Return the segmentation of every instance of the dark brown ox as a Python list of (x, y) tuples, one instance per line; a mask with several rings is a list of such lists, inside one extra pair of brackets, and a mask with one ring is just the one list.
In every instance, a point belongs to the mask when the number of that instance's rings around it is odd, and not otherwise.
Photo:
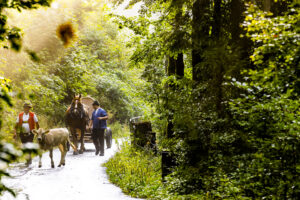
[[(52, 129), (45, 131), (44, 130), (40, 128), (39, 130), (33, 130), (33, 133), (36, 134), (39, 145), (41, 150), (49, 150), (49, 154), (51, 161), (51, 167), (54, 168), (53, 153), (53, 149), (54, 147), (58, 147), (61, 153), (61, 157), (60, 164), (59, 163), (58, 167), (65, 165), (65, 158), (67, 151), (67, 143), (69, 142), (72, 147), (76, 152), (77, 150), (74, 145), (70, 142), (69, 137), (69, 133), (67, 129), (65, 128), (58, 128)], [(42, 165), (42, 160), (41, 162), (42, 156), (42, 152), (40, 155), (39, 163), (39, 167), (43, 166)]]

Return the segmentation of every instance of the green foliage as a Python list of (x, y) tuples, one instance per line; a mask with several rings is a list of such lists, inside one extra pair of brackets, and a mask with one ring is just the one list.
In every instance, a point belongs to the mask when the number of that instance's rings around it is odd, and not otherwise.
[[(299, 131), (299, 97), (300, 89), (299, 54), (299, 4), (291, 4), (291, 1), (275, 1), (271, 9), (276, 15), (262, 12), (253, 4), (248, 4), (248, 10), (243, 14), (247, 1), (240, 0), (220, 1), (206, 1), (163, 0), (153, 1), (131, 0), (130, 5), (140, 2), (144, 3), (138, 17), (127, 18), (115, 15), (116, 26), (108, 16), (107, 7), (94, 8), (92, 2), (86, 2), (85, 12), (78, 21), (79, 30), (77, 42), (67, 49), (57, 49), (58, 58), (48, 49), (36, 54), (27, 50), (33, 60), (39, 59), (39, 63), (26, 62), (12, 77), (14, 90), (23, 92), (25, 98), (30, 98), (38, 115), (56, 125), (62, 123), (64, 113), (75, 92), (99, 99), (102, 107), (109, 111), (114, 137), (127, 136), (127, 127), (120, 124), (127, 121), (130, 117), (144, 114), (144, 117), (151, 120), (154, 130), (158, 135), (159, 149), (167, 149), (174, 153), (177, 165), (164, 185), (161, 181), (160, 157), (147, 149), (133, 149), (126, 142), (119, 153), (105, 165), (111, 181), (117, 184), (127, 193), (137, 197), (157, 199), (296, 199), (299, 195)], [(3, 32), (0, 36), (7, 36), (13, 49), (19, 50), (21, 43), (20, 29), (6, 29), (6, 16), (0, 16)], [(181, 54), (185, 71), (183, 76), (176, 74), (177, 60)], [(7, 82), (4, 81), (1, 95), (4, 104), (9, 102)], [(132, 30), (134, 34), (125, 47), (124, 43), (129, 35), (126, 28)], [(244, 33), (240, 26), (245, 16)], [(24, 3), (30, 1), (6, 1)], [(19, 8), (30, 8), (23, 4)], [(264, 6), (258, 1), (259, 8)], [(41, 5), (43, 1), (34, 1)]]
[(129, 127), (125, 124), (121, 124), (121, 123), (117, 121), (113, 123), (108, 125), (111, 128), (113, 137), (114, 139), (127, 138), (128, 138), (130, 134), (129, 131)]
[[(145, 67), (143, 78), (148, 82), (143, 97), (148, 100), (154, 112), (147, 113), (155, 129), (159, 134), (159, 148), (171, 150), (175, 154), (177, 165), (166, 183), (171, 186), (164, 189), (168, 192), (181, 195), (192, 194), (204, 194), (201, 199), (297, 199), (299, 192), (299, 168), (299, 48), (299, 5), (287, 1), (283, 2), (276, 1), (272, 7), (276, 16), (261, 11), (250, 3), (245, 13), (244, 32), (238, 27), (243, 18), (244, 1), (182, 1), (141, 1), (146, 4), (141, 9), (139, 17), (126, 19), (122, 17), (118, 17), (120, 28), (129, 27), (136, 35), (129, 44), (136, 48), (131, 59), (132, 65)], [(170, 55), (175, 57), (184, 52), (185, 77), (168, 74)], [(197, 6), (204, 9), (198, 28), (191, 22), (194, 2), (203, 2)], [(198, 64), (193, 64), (195, 49), (200, 53)], [(199, 80), (192, 81), (191, 70), (199, 76)], [(193, 37), (193, 32), (201, 36), (197, 42)], [(171, 128), (172, 138), (165, 138)], [(131, 1), (132, 5), (138, 1)], [(208, 30), (206, 35), (202, 33)], [(196, 47), (190, 44), (194, 42)]]
[(300, 81), (299, 76), (300, 72), (299, 67), (300, 54), (299, 42), (296, 38), (300, 38), (299, 23), (299, 10), (297, 6), (291, 8), (284, 16), (280, 16), (270, 19), (263, 13), (256, 10), (255, 6), (252, 5), (249, 9), (249, 14), (247, 18), (247, 31), (249, 36), (255, 43), (254, 54), (251, 56), (256, 68), (243, 72), (248, 81), (241, 83), (234, 81), (235, 85), (244, 91), (241, 97), (235, 100), (231, 103), (234, 119), (240, 131), (247, 133), (247, 142), (252, 148), (253, 153), (248, 157), (245, 165), (246, 169), (241, 171), (243, 175), (242, 182), (247, 189), (247, 193), (257, 198), (266, 198), (271, 199), (272, 197), (296, 199), (300, 192), (299, 180), (294, 178), (300, 175), (299, 166), (299, 142), (300, 136), (299, 131), (300, 127), (299, 96)]
[[(109, 176), (111, 181), (121, 187), (125, 193), (129, 194), (136, 197), (149, 197), (155, 188), (152, 186), (157, 187), (157, 182), (160, 183), (160, 171), (159, 158), (151, 154), (151, 152), (146, 152), (140, 151), (130, 148), (130, 146), (126, 141), (122, 146), (120, 151), (104, 165), (107, 167), (107, 172)], [(148, 185), (151, 188), (147, 188)]]
[[(9, 140), (7, 141), (11, 141), (12, 137), (12, 134), (8, 132), (10, 131), (7, 127), (7, 122), (13, 120), (13, 123), (9, 123), (11, 127), (15, 125), (15, 115), (12, 119), (8, 113), (13, 112), (13, 107), (12, 109), (13, 103), (10, 93), (11, 94), (12, 91), (11, 80), (1, 77), (0, 84), (0, 123), (1, 133), (0, 138), (3, 137), (7, 137), (5, 138)], [(2, 116), (6, 116), (3, 120)]]
[(51, 57), (51, 51), (46, 50), (37, 54), (31, 55), (34, 57), (38, 56), (40, 62), (28, 62), (20, 71), (14, 72), (13, 77), (14, 89), (21, 91), (23, 99), (30, 98), (33, 104), (35, 112), (44, 118), (50, 118), (49, 122), (49, 126), (55, 126), (62, 125), (65, 112), (71, 101), (74, 94), (81, 94), (84, 96), (90, 96), (100, 101), (102, 107), (111, 112), (114, 117), (111, 121), (119, 120), (123, 123), (133, 116), (139, 115), (148, 107), (139, 96), (139, 92), (145, 82), (139, 78), (140, 69), (130, 69), (127, 65), (127, 61), (130, 53), (123, 43), (124, 38), (118, 31), (117, 27), (113, 24), (110, 18), (106, 16), (107, 11), (104, 5), (100, 5), (96, 8), (93, 8), (83, 16), (81, 21), (84, 25), (78, 34), (78, 41), (66, 50), (62, 51), (61, 55), (53, 60)]
[(20, 157), (22, 152), (21, 151), (17, 151), (13, 145), (9, 143), (6, 143), (2, 140), (1, 139), (0, 145), (0, 149), (1, 153), (0, 160), (2, 167), (1, 165), (0, 174), (0, 195), (4, 193), (3, 192), (7, 191), (14, 195), (15, 195), (14, 191), (10, 188), (6, 187), (1, 181), (1, 180), (3, 177), (7, 177), (11, 176), (6, 172), (6, 167), (7, 167), (9, 163), (11, 163), (15, 161)]
[[(0, 196), (4, 191), (8, 191), (12, 194), (14, 194), (13, 190), (5, 186), (1, 181), (2, 178), (9, 175), (5, 170), (7, 165), (12, 162), (16, 160), (19, 156), (20, 152), (17, 151), (12, 144), (5, 144), (4, 140), (0, 137), (0, 153), (1, 151), (0, 158), (0, 162), (1, 166), (0, 173)], [(2, 77), (0, 87), (0, 92), (1, 90), (0, 97), (0, 116), (1, 116), (0, 120), (1, 124), (0, 124), (2, 127), (2, 116), (3, 110), (6, 105), (12, 106), (11, 101), (11, 99), (8, 93), (10, 90), (10, 85), (8, 84), (8, 80)]]
[[(30, 0), (26, 1), (20, 0), (2, 0), (0, 6), (0, 42), (7, 42), (7, 40), (10, 44), (10, 48), (17, 51), (20, 51), (22, 44), (21, 29), (14, 27), (10, 28), (7, 24), (8, 19), (5, 11), (3, 10), (11, 9), (15, 9), (19, 11), (20, 12), (25, 9), (36, 9), (40, 7), (41, 6), (49, 6), (52, 0)], [(4, 44), (4, 48), (8, 48), (8, 46)]]
[(31, 143), (27, 143), (25, 146), (20, 149), (13, 145), (14, 144), (9, 143), (6, 141), (1, 137), (0, 144), (0, 152), (1, 150), (0, 159), (0, 165), (1, 163), (0, 172), (0, 196), (6, 191), (10, 193), (14, 196), (16, 196), (16, 195), (15, 191), (11, 188), (7, 187), (6, 185), (2, 183), (2, 179), (6, 177), (6, 178), (10, 178), (11, 177), (9, 173), (8, 174), (7, 169), (11, 163), (19, 161), (23, 158), (29, 154), (32, 154), (37, 155), (39, 152), (39, 146), (36, 144)]
[[(265, 199), (282, 198), (296, 199), (299, 194), (299, 180), (294, 178), (299, 176), (299, 113), (299, 43), (297, 39), (299, 35), (298, 22), (299, 16), (296, 5), (290, 9), (286, 15), (273, 18), (266, 18), (263, 13), (250, 7), (246, 18), (247, 32), (255, 44), (252, 57), (254, 68), (245, 71), (238, 77), (229, 79), (223, 86), (226, 91), (224, 95), (230, 94), (230, 90), (240, 91), (239, 99), (229, 95), (228, 102), (224, 101), (225, 106), (229, 102), (227, 110), (229, 117), (221, 118), (212, 103), (215, 97), (213, 77), (206, 82), (202, 82), (198, 87), (188, 85), (188, 81), (184, 79), (177, 81), (174, 76), (168, 78), (166, 84), (173, 87), (164, 90), (168, 100), (167, 108), (172, 112), (175, 136), (178, 138), (163, 144), (175, 152), (178, 166), (169, 180), (172, 186), (169, 190), (182, 194), (198, 192), (207, 194), (207, 198), (216, 199)], [(211, 62), (209, 53), (202, 65), (212, 67), (202, 69), (217, 71), (214, 65), (219, 67), (222, 63)], [(217, 55), (211, 54), (217, 62), (220, 54), (223, 60), (228, 53), (223, 55), (218, 51)], [(161, 118), (166, 118), (169, 113), (165, 113)], [(238, 81), (242, 76), (244, 77), (244, 82)], [(192, 176), (190, 172), (200, 175)], [(159, 111), (163, 111), (166, 107), (162, 107)], [(233, 76), (228, 72), (227, 76)]]
[(161, 178), (161, 157), (154, 154), (151, 150), (139, 149), (132, 148), (129, 143), (126, 141), (122, 143), (120, 151), (104, 165), (107, 169), (107, 173), (111, 182), (115, 184), (122, 188), (123, 192), (130, 195), (134, 197), (152, 199), (188, 199), (193, 200), (199, 199), (200, 195), (181, 195), (173, 194), (169, 193), (167, 189), (168, 185), (163, 185)]
[[(75, 93), (80, 93), (84, 96), (88, 95), (100, 100), (101, 106), (111, 113), (110, 124), (115, 138), (128, 136), (127, 126), (120, 123), (126, 122), (131, 116), (138, 115), (146, 109), (147, 105), (139, 96), (139, 91), (145, 82), (140, 79), (141, 69), (130, 69), (127, 62), (130, 52), (123, 43), (124, 37), (119, 33), (117, 28), (106, 14), (107, 10), (106, 6), (97, 2), (97, 7), (92, 7), (91, 4), (95, 5), (93, 1), (80, 4), (78, 10), (89, 10), (80, 16), (72, 15), (75, 27), (79, 25), (78, 41), (65, 50), (53, 35), (41, 42), (42, 50), (34, 52), (29, 48), (25, 50), (30, 57), (32, 61), (28, 60), (22, 63), (23, 59), (17, 59), (17, 55), (13, 60), (17, 63), (17, 71), (10, 68), (12, 64), (3, 62), (1, 67), (12, 80), (10, 85), (8, 79), (1, 79), (0, 105), (1, 119), (5, 114), (4, 127), (1, 131), (0, 154), (1, 169), (0, 174), (0, 195), (7, 190), (14, 194), (12, 190), (1, 184), (1, 178), (9, 175), (5, 171), (9, 164), (21, 160), (25, 154), (38, 151), (35, 146), (28, 146), (21, 150), (4, 142), (13, 140), (13, 131), (17, 114), (22, 107), (23, 100), (30, 99), (33, 104), (33, 111), (37, 113), (41, 127), (46, 128), (51, 128), (55, 126), (63, 126), (63, 116)], [(21, 30), (17, 28), (8, 28), (7, 23), (7, 17), (3, 15), (3, 8), (38, 8), (38, 5), (49, 6), (49, 1), (5, 1), (1, 3), (0, 28), (0, 41), (10, 42), (12, 49), (20, 51), (22, 43)], [(34, 14), (27, 13), (27, 17), (35, 17)], [(13, 93), (13, 101), (9, 95)], [(55, 18), (60, 18), (58, 13)], [(30, 21), (26, 25), (31, 26)], [(10, 13), (13, 17), (15, 13)], [(11, 107), (13, 103), (16, 107)]]
[[(5, 177), (10, 177), (10, 175), (6, 170), (9, 164), (15, 162), (19, 160), (25, 155), (29, 153), (35, 153), (35, 155), (38, 151), (38, 145), (29, 144), (25, 146), (20, 150), (15, 146), (6, 140), (10, 138), (4, 138), (3, 135), (0, 135), (0, 189), (0, 196), (6, 191), (10, 192), (11, 194), (15, 196), (15, 192), (13, 190), (2, 183), (2, 179)], [(8, 92), (11, 92), (11, 87), (10, 82), (9, 80), (2, 77), (1, 79), (0, 86), (0, 123), (2, 127), (2, 117), (5, 110), (5, 107), (10, 107), (12, 106), (11, 97)]]

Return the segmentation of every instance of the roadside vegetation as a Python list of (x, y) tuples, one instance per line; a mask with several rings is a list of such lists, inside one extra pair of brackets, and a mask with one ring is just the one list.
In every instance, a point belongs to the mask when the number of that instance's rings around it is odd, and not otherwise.
[(1, 184), (1, 178), (8, 175), (5, 170), (9, 163), (22, 159), (23, 155), (31, 149), (36, 152), (36, 146), (31, 146), (26, 149), (20, 149), (20, 143), (15, 141), (13, 137), (15, 123), (18, 113), (22, 111), (24, 101), (30, 101), (33, 105), (33, 111), (37, 114), (41, 127), (45, 129), (59, 127), (65, 127), (64, 116), (66, 110), (75, 94), (82, 94), (82, 96), (90, 96), (100, 101), (102, 107), (108, 111), (110, 116), (108, 123), (114, 133), (113, 138), (126, 137), (123, 133), (128, 133), (126, 123), (130, 117), (142, 114), (147, 108), (147, 103), (138, 95), (145, 82), (140, 77), (142, 69), (129, 68), (128, 59), (132, 50), (126, 47), (125, 41), (128, 33), (119, 31), (117, 26), (108, 15), (111, 11), (104, 1), (84, 1), (62, 0), (53, 1), (45, 0), (38, 1), (4, 1), (0, 6), (1, 17), (0, 33), (1, 47), (0, 51), (1, 57), (0, 63), (1, 85), (1, 100), (0, 104), (1, 112), (1, 143), (0, 147), (1, 155), (0, 166), (0, 194), (6, 190), (13, 191)]
[(120, 151), (116, 153), (114, 157), (112, 158), (106, 163), (104, 165), (107, 169), (106, 171), (109, 177), (109, 180), (114, 184), (120, 187), (124, 193), (133, 197), (139, 198), (152, 199), (184, 199), (195, 200), (204, 197), (198, 194), (181, 195), (172, 192), (172, 182), (169, 180), (164, 183), (161, 177), (161, 158), (160, 154), (155, 154), (151, 149), (133, 148), (130, 143), (126, 141), (119, 146)]
[[(110, 115), (109, 124), (119, 123), (124, 125), (131, 116), (139, 115), (147, 108), (147, 104), (138, 95), (145, 81), (139, 79), (142, 69), (128, 68), (128, 59), (132, 50), (125, 47), (126, 32), (120, 32), (108, 15), (110, 9), (101, 1), (85, 2), (62, 0), (57, 0), (55, 6), (45, 9), (41, 8), (30, 12), (14, 13), (12, 20), (17, 25), (27, 24), (28, 28), (24, 30), (23, 46), (19, 53), (10, 50), (0, 49), (3, 57), (0, 68), (4, 76), (10, 80), (10, 84), (13, 108), (8, 108), (5, 112), (4, 125), (1, 133), (10, 138), (17, 113), (21, 111), (24, 100), (30, 100), (33, 105), (33, 110), (38, 116), (43, 128), (64, 126), (64, 114), (71, 101), (74, 94), (80, 94), (93, 97), (101, 102), (101, 106), (107, 110)], [(69, 27), (73, 31), (71, 40), (67, 46), (61, 41), (60, 34), (56, 35), (59, 27)], [(46, 19), (48, 15), (54, 16), (46, 28), (41, 19)], [(34, 52), (34, 58), (25, 51), (31, 48)], [(35, 35), (41, 35), (39, 42), (35, 40)], [(64, 7), (68, 7), (70, 12), (65, 12)], [(36, 24), (38, 28), (33, 29), (32, 24)]]
[[(143, 78), (147, 81), (144, 98), (151, 102), (151, 113), (144, 117), (151, 122), (154, 130), (157, 134), (159, 151), (166, 150), (171, 152), (176, 163), (166, 181), (163, 185), (159, 177), (143, 186), (143, 169), (147, 174), (150, 181), (153, 175), (160, 176), (156, 171), (147, 172), (147, 167), (155, 157), (145, 151), (135, 150), (127, 147), (108, 163), (108, 172), (113, 182), (120, 185), (126, 193), (151, 199), (192, 199), (186, 195), (196, 196), (200, 199), (288, 199), (297, 200), (300, 194), (300, 165), (299, 161), (300, 149), (300, 112), (299, 108), (300, 80), (300, 51), (299, 28), (300, 6), (299, 1), (246, 1), (242, 0), (222, 1), (182, 1), (138, 1), (144, 3), (138, 18), (114, 17), (120, 28), (128, 28), (136, 34), (129, 43), (135, 50), (130, 58), (132, 63), (138, 66), (144, 66)], [(135, 162), (135, 158), (144, 160), (139, 164)], [(124, 171), (118, 171), (119, 166)], [(136, 1), (131, 1), (132, 6)]]
[(129, 139), (130, 135), (129, 128), (127, 124), (122, 124), (118, 122), (113, 122), (115, 123), (110, 123), (108, 126), (112, 129), (113, 135), (113, 139)]
[(115, 184), (122, 188), (123, 192), (131, 196), (144, 198), (149, 197), (154, 197), (157, 189), (161, 187), (161, 176), (160, 157), (156, 155), (150, 150), (141, 150), (133, 148), (130, 145), (127, 140), (126, 142), (122, 143), (120, 147), (120, 151), (104, 165), (107, 169), (107, 173), (111, 181)]
[[(165, 0), (128, 0), (128, 9), (138, 3), (142, 6), (136, 17), (119, 16), (113, 13), (104, 0), (60, 0), (54, 1), (42, 0), (16, 1), (0, 3), (0, 29), (1, 53), (0, 68), (1, 75), (0, 110), (1, 133), (0, 152), (0, 195), (4, 190), (13, 191), (1, 184), (1, 177), (6, 176), (5, 169), (9, 163), (17, 160), (29, 151), (37, 151), (34, 146), (21, 150), (12, 138), (17, 114), (21, 110), (24, 100), (30, 100), (43, 128), (64, 127), (64, 114), (75, 93), (93, 97), (100, 101), (101, 106), (109, 112), (109, 123), (116, 138), (124, 137), (129, 138), (128, 122), (131, 117), (143, 115), (143, 120), (151, 122), (153, 131), (157, 134), (157, 154), (146, 148), (133, 148), (128, 141), (122, 145), (119, 152), (105, 164), (110, 180), (122, 188), (125, 193), (138, 197), (153, 199), (283, 199), (297, 200), (300, 195), (300, 109), (300, 56), (300, 5), (298, 0)], [(161, 179), (161, 151), (169, 151), (175, 163), (165, 181)], [(111, 0), (116, 5), (122, 4), (125, 0)]]

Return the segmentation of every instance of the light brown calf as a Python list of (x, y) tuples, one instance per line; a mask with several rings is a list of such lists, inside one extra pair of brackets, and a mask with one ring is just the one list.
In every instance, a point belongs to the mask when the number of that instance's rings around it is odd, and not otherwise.
[[(40, 128), (39, 130), (33, 130), (33, 133), (37, 135), (37, 139), (40, 146), (40, 149), (45, 150), (49, 150), (49, 154), (51, 161), (51, 167), (54, 168), (53, 153), (53, 149), (54, 147), (58, 147), (61, 153), (61, 157), (60, 164), (57, 166), (60, 167), (61, 165), (65, 165), (65, 158), (67, 151), (67, 143), (69, 142), (72, 147), (75, 151), (77, 151), (76, 147), (70, 142), (69, 137), (69, 133), (67, 129), (65, 128), (58, 128), (52, 129), (45, 131), (44, 130)], [(39, 165), (40, 168), (42, 165), (41, 158), (42, 160), (42, 154), (40, 154)]]

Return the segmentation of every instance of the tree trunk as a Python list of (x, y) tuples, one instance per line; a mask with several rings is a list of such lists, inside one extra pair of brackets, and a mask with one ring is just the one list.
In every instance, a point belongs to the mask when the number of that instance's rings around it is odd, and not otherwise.
[[(168, 67), (167, 74), (168, 76), (175, 75), (175, 77), (181, 79), (184, 75), (184, 64), (183, 53), (178, 53), (176, 57), (169, 56), (168, 59)], [(179, 4), (175, 4), (177, 9), (177, 12), (174, 21), (174, 34), (179, 34), (177, 33), (181, 31), (180, 29), (182, 21), (181, 19), (182, 15), (182, 11), (183, 1), (179, 2), (176, 2)], [(174, 126), (172, 121), (173, 119), (173, 114), (169, 114), (167, 118), (168, 122), (167, 126), (166, 135), (167, 138), (170, 138), (174, 137), (174, 132), (173, 128)], [(173, 44), (178, 44), (173, 47), (176, 51), (180, 51), (182, 49), (180, 44), (181, 44), (180, 40), (183, 39), (179, 37), (177, 38), (176, 36), (177, 41)], [(168, 104), (168, 99), (166, 103), (166, 108), (170, 113), (174, 112), (172, 108), (170, 108)], [(172, 83), (167, 86), (168, 87), (176, 92), (173, 84)]]
[[(167, 73), (168, 76), (175, 75), (176, 75), (176, 77), (180, 79), (181, 78), (184, 76), (184, 65), (183, 54), (181, 53), (179, 54), (178, 54), (176, 59), (170, 56), (169, 55), (169, 59)], [(166, 132), (166, 136), (167, 138), (171, 138), (174, 136), (173, 132), (174, 133), (173, 127), (174, 127), (172, 120), (173, 120), (173, 115), (171, 114), (168, 117), (168, 123)], [(166, 102), (166, 109), (170, 110), (170, 114), (171, 113), (173, 113), (173, 109), (169, 107), (168, 102)], [(166, 86), (173, 90), (177, 90), (175, 89), (173, 84), (168, 84), (170, 85)]]
[(237, 43), (241, 40), (240, 35), (242, 33), (242, 29), (240, 26), (243, 20), (243, 16), (244, 6), (242, 1), (240, 0), (232, 0), (230, 6), (230, 26), (229, 30), (231, 34), (231, 43)]
[[(222, 62), (220, 62), (220, 63), (217, 67), (214, 72), (216, 74), (215, 79), (215, 87), (214, 85), (215, 91), (215, 101), (216, 111), (221, 119), (223, 112), (222, 100), (223, 102), (223, 92), (222, 87), (224, 72), (224, 68)], [(214, 24), (213, 22), (212, 32), (214, 40), (218, 42), (221, 38), (222, 23), (221, 2), (223, 1), (219, 0), (214, 0), (214, 7), (213, 18)]]
[(263, 1), (263, 5), (264, 11), (265, 11), (269, 12), (271, 9), (271, 1), (273, 0), (265, 0)]
[(220, 39), (221, 25), (221, 16), (222, 18), (221, 11), (221, 0), (214, 0), (214, 13), (213, 15), (214, 19), (214, 23), (212, 29), (212, 31), (213, 37), (217, 39), (218, 40)]
[(170, 76), (175, 75), (176, 71), (176, 61), (173, 57), (169, 56), (168, 55), (167, 70), (167, 75)]
[(179, 54), (178, 54), (176, 59), (170, 56), (169, 57), (168, 61), (167, 74), (168, 76), (175, 75), (176, 75), (177, 78), (182, 78), (184, 75), (184, 65), (183, 54), (181, 53)]
[(203, 60), (201, 54), (205, 48), (205, 42), (207, 38), (208, 40), (209, 34), (209, 30), (210, 26), (209, 21), (209, 9), (210, 1), (208, 0), (196, 0), (193, 5), (192, 12), (192, 65), (193, 69), (192, 72), (193, 80), (197, 82), (201, 80), (201, 73), (198, 66)]
[(272, 0), (274, 1), (271, 2), (270, 10), (273, 14), (274, 17), (279, 16), (283, 14), (288, 10), (289, 6), (289, 5), (293, 3), (293, 0), (277, 1)]
[(176, 74), (177, 78), (182, 78), (184, 75), (184, 66), (183, 53), (179, 53), (181, 54), (178, 54), (176, 61)]

